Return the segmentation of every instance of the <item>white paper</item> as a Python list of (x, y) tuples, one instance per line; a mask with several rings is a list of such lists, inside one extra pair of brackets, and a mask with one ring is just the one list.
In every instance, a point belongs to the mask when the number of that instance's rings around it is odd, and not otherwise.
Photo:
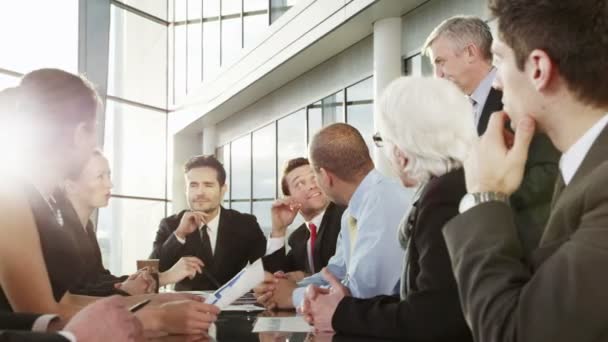
[(234, 311), (249, 312), (253, 312), (264, 311), (265, 309), (266, 308), (262, 307), (256, 305), (248, 304), (244, 304), (242, 305), (229, 305), (223, 308), (222, 311)]
[(297, 316), (293, 317), (260, 317), (257, 319), (253, 329), (253, 333), (266, 332), (298, 332), (307, 333), (313, 331), (313, 327), (306, 322), (302, 316)]
[(206, 298), (206, 303), (215, 305), (222, 309), (223, 309), (245, 294), (264, 281), (264, 271), (261, 259), (259, 259), (252, 264), (246, 267), (220, 288)]

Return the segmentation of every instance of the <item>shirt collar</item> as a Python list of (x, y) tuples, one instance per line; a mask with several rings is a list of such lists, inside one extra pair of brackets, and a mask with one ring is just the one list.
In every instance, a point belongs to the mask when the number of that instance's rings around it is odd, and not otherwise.
[(597, 138), (608, 123), (608, 113), (607, 113), (599, 120), (565, 152), (563, 153), (559, 163), (561, 173), (564, 180), (564, 184), (567, 186), (572, 179)]
[(306, 221), (306, 226), (310, 232), (310, 228), (309, 226), (311, 223), (314, 224), (318, 230), (321, 224), (325, 211), (324, 209), (322, 212), (317, 215), (311, 220), (307, 222)]
[(379, 183), (382, 178), (380, 172), (373, 168), (365, 177), (356, 189), (351, 198), (348, 205), (349, 211), (350, 216), (351, 216), (358, 220), (360, 215), (360, 210), (363, 210), (363, 204), (365, 197), (368, 192), (375, 184)]
[(496, 68), (492, 67), (491, 69), (485, 77), (480, 83), (470, 96), (470, 98), (474, 100), (477, 105), (481, 107), (485, 102), (492, 87), (492, 84), (495, 78), (496, 72)]
[[(220, 205), (218, 212), (218, 213), (215, 218), (214, 218), (206, 224), (209, 230), (213, 232), (217, 232), (222, 209)], [(199, 229), (203, 227), (205, 225), (203, 224)]]

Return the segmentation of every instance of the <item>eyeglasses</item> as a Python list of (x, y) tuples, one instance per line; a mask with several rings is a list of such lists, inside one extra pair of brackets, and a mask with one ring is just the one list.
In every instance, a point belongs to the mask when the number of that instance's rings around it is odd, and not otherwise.
[(372, 138), (374, 143), (376, 146), (376, 147), (380, 148), (384, 146), (384, 142), (379, 132), (378, 132), (374, 134)]

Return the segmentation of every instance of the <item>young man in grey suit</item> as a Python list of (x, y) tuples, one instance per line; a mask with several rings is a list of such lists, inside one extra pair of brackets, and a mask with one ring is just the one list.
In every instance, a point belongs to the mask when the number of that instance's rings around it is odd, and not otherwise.
[[(604, 0), (490, 0), (490, 9), (498, 19), (500, 39), (492, 45), (498, 71), (495, 85), (503, 90), (504, 112), (493, 114), (485, 134), (471, 152), (465, 166), (468, 193), (461, 202), (461, 214), (446, 225), (444, 232), (465, 315), (477, 341), (608, 341), (608, 278), (604, 269), (608, 262), (608, 124), (608, 19), (608, 3)], [(539, 246), (532, 255), (533, 265), (524, 265), (522, 246), (513, 222), (513, 211), (506, 202), (522, 182), (529, 144), (535, 131), (545, 132), (562, 154), (559, 165), (560, 171), (553, 198), (550, 217)], [(505, 135), (504, 125), (508, 114), (516, 136)]]
[[(492, 113), (503, 109), (502, 90), (492, 88), (496, 75), (496, 69), (493, 65), (491, 47), (493, 39), (490, 28), (482, 19), (472, 16), (454, 16), (443, 21), (431, 33), (424, 44), (423, 51), (431, 60), (436, 77), (447, 79), (457, 85), (469, 99), (473, 107), (473, 117), (477, 133), (481, 136), (486, 131), (489, 119)], [(548, 219), (554, 183), (558, 173), (558, 165), (559, 153), (544, 134), (537, 134), (530, 145), (528, 161), (526, 165), (524, 180), (521, 186), (510, 198), (510, 203), (516, 213), (515, 220), (527, 255), (537, 247), (544, 227)]]

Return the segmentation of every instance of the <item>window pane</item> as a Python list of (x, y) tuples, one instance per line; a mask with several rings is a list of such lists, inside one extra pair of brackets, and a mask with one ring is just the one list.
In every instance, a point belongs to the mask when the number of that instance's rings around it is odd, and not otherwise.
[(323, 127), (322, 116), (322, 104), (319, 100), (319, 102), (313, 104), (308, 107), (308, 133), (309, 131), (308, 140), (309, 144), (315, 133), (319, 131)]
[(108, 100), (106, 107), (105, 153), (111, 164), (114, 187), (113, 192), (122, 195), (156, 198), (165, 198), (166, 174), (166, 125), (167, 113), (160, 112)]
[(217, 149), (216, 156), (223, 165), (226, 172), (226, 183), (227, 189), (226, 193), (224, 197), (224, 202), (230, 201), (230, 188), (231, 184), (230, 177), (231, 172), (230, 167), (230, 144), (221, 147)]
[(236, 59), (241, 48), (241, 17), (231, 19), (223, 19), (221, 24), (222, 30), (222, 36), (221, 40), (222, 50), (222, 58), (221, 63), (223, 67), (230, 64)]
[(186, 20), (187, 18), (187, 0), (173, 0), (174, 2), (174, 16), (173, 21), (176, 22), (181, 22)]
[(297, 1), (298, 0), (271, 0), (271, 22), (273, 22), (279, 18), (281, 16), (293, 6), (294, 6)]
[[(301, 110), (278, 121), (278, 139), (277, 143), (278, 151), (278, 157), (277, 164), (278, 170), (282, 170), (287, 160), (298, 157), (307, 157), (306, 136), (306, 116), (304, 110)], [(278, 193), (281, 193), (280, 188)]]
[(78, 52), (79, 0), (50, 1), (28, 0), (2, 2), (0, 13), (0, 45), (2, 49), (0, 56), (0, 64), (2, 68), (24, 73), (35, 69), (53, 67), (77, 73), (78, 63)]
[(233, 202), (235, 201), (231, 202), (231, 209), (235, 210), (242, 213), (246, 213), (250, 214), (251, 212), (250, 203), (249, 201), (241, 202)]
[(232, 190), (231, 199), (247, 199), (251, 198), (251, 135), (247, 135), (236, 140), (231, 143), (231, 148), (232, 160), (231, 164), (232, 168)]
[(252, 212), (254, 216), (256, 216), (258, 222), (264, 233), (267, 237), (270, 233), (272, 228), (271, 215), (271, 209), (273, 201), (254, 201), (253, 204), (253, 210)]
[(189, 94), (194, 89), (199, 86), (202, 80), (201, 69), (202, 71), (202, 48), (201, 35), (202, 23), (197, 23), (193, 24), (188, 24), (188, 46), (187, 67), (188, 89)]
[(156, 0), (152, 1), (148, 0), (117, 0), (124, 3), (130, 6), (157, 17), (167, 21), (167, 0)]
[(373, 78), (369, 78), (346, 89), (347, 99), (347, 119), (348, 123), (357, 128), (362, 135), (371, 151), (373, 144), (372, 136), (374, 133), (373, 108)]
[(260, 39), (266, 31), (268, 27), (268, 21), (267, 12), (262, 14), (252, 15), (248, 15), (243, 18), (244, 22), (244, 41), (245, 47), (249, 47), (257, 45)]
[(252, 138), (253, 148), (253, 179), (255, 180), (253, 184), (253, 198), (275, 198), (275, 192), (275, 125), (274, 123), (253, 132)]
[(343, 91), (339, 92), (329, 96), (322, 100), (322, 104), (323, 126), (329, 125), (329, 124), (337, 122), (344, 122), (344, 106), (343, 104), (344, 100)]
[(215, 17), (219, 16), (219, 14), (220, 0), (203, 0), (203, 14), (205, 18), (211, 17)]
[(220, 0), (222, 1), (221, 5), (221, 11), (222, 15), (236, 14), (241, 12), (241, 0)]
[(163, 108), (167, 108), (167, 27), (124, 10), (112, 5), (112, 10), (110, 36), (109, 71), (108, 94), (141, 103)]
[(268, 0), (243, 0), (244, 10), (244, 12), (267, 10), (268, 4)]
[(20, 78), (10, 75), (0, 73), (0, 91), (5, 89), (6, 88), (13, 87), (17, 86), (20, 82)]
[(183, 98), (186, 93), (186, 79), (187, 71), (186, 67), (187, 51), (186, 41), (187, 37), (187, 25), (178, 25), (174, 27), (174, 81), (175, 103), (179, 102)]
[(100, 209), (97, 233), (104, 265), (111, 270), (113, 274), (133, 274), (136, 270), (136, 259), (147, 259), (152, 250), (152, 246), (160, 220), (165, 217), (165, 202), (115, 198), (111, 198), (108, 208)]
[(202, 18), (202, 0), (188, 0), (187, 5), (188, 6), (187, 10), (187, 14), (188, 20), (193, 20)]
[(219, 20), (213, 20), (215, 21), (204, 22), (203, 27), (203, 44), (202, 48), (203, 58), (203, 80), (210, 80), (216, 76), (220, 67), (220, 43)]

